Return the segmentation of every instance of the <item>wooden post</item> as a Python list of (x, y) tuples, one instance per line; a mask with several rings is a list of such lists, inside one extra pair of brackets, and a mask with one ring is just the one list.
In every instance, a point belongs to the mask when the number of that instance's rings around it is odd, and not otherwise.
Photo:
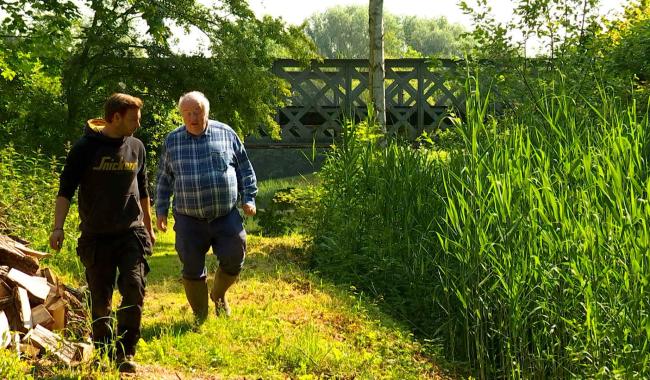
[(424, 123), (425, 103), (427, 100), (424, 96), (425, 87), (424, 72), (426, 69), (424, 62), (418, 62), (415, 69), (417, 74), (417, 97), (416, 101), (417, 113), (417, 124), (416, 128), (415, 137), (416, 137), (424, 131)]

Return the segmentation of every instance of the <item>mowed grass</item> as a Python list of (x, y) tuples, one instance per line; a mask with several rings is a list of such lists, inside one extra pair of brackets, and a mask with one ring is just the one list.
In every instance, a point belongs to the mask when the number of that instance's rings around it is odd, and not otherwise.
[[(261, 237), (249, 231), (248, 254), (240, 280), (228, 291), (233, 314), (231, 318), (216, 317), (212, 303), (209, 320), (198, 329), (193, 326), (193, 316), (185, 297), (180, 277), (180, 262), (174, 250), (174, 233), (172, 228), (166, 233), (158, 233), (154, 255), (148, 258), (151, 271), (148, 276), (141, 338), (136, 358), (141, 368), (136, 375), (122, 375), (122, 378), (159, 379), (302, 378), (421, 379), (448, 378), (438, 367), (434, 359), (434, 348), (417, 342), (406, 327), (384, 315), (368, 300), (351, 289), (322, 280), (305, 266), (306, 237), (299, 235), (287, 235), (273, 238)], [(119, 379), (120, 375), (107, 360), (100, 358), (102, 365), (90, 364), (68, 367), (58, 363), (50, 354), (36, 362), (19, 364), (9, 351), (0, 350), (0, 363), (13, 363), (14, 372), (1, 372), (18, 378), (82, 379)], [(261, 181), (258, 208), (269, 201), (277, 189), (301, 186), (317, 181), (314, 177), (292, 177), (288, 179)], [(70, 274), (63, 270), (57, 271), (70, 285), (79, 286), (81, 268), (75, 256), (59, 254), (51, 260), (70, 260)], [(207, 261), (210, 285), (218, 263), (211, 253)], [(113, 308), (120, 304), (119, 292), (114, 291)], [(246, 223), (256, 222), (253, 217)], [(72, 236), (68, 244), (74, 245)]]
[[(437, 378), (441, 376), (425, 347), (415, 342), (407, 330), (380, 313), (374, 306), (352, 292), (327, 283), (305, 270), (302, 265), (305, 245), (303, 237), (297, 235), (274, 238), (249, 237), (249, 250), (244, 272), (229, 293), (233, 314), (231, 318), (215, 317), (213, 304), (208, 322), (198, 328), (193, 328), (193, 317), (185, 299), (179, 273), (180, 265), (173, 248), (174, 232), (159, 235), (155, 254), (149, 260), (151, 268), (143, 322), (143, 336), (138, 348), (138, 359), (146, 369), (163, 367), (172, 377), (189, 378), (317, 378), (326, 377), (349, 378)], [(208, 263), (211, 285), (216, 263), (211, 254)], [(144, 372), (137, 377), (158, 379), (160, 371)]]

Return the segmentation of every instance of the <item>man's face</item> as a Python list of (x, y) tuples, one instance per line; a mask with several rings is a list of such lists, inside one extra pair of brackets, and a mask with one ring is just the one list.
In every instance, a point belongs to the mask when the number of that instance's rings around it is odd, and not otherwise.
[(131, 108), (127, 110), (123, 116), (119, 114), (120, 113), (115, 114), (115, 118), (120, 118), (118, 119), (119, 125), (119, 130), (123, 136), (131, 136), (140, 126), (141, 113), (140, 109)]
[(198, 102), (192, 99), (190, 99), (183, 102), (180, 108), (184, 123), (188, 131), (193, 134), (198, 135), (202, 133), (205, 128), (207, 124), (207, 116), (204, 110)]

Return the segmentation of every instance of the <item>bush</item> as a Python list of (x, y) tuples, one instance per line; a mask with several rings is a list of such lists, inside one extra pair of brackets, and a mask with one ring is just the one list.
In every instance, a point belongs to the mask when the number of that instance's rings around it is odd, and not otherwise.
[(259, 210), (258, 220), (258, 224), (265, 234), (272, 235), (280, 235), (293, 232), (303, 232), (309, 230), (311, 225), (313, 225), (313, 208), (317, 203), (320, 195), (317, 187), (309, 185), (302, 187), (290, 187), (277, 190), (266, 208)]

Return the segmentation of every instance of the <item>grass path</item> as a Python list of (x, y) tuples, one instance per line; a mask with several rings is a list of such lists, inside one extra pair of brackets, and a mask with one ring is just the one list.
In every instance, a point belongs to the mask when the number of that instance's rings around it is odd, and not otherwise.
[[(406, 330), (377, 311), (375, 307), (350, 292), (323, 281), (302, 266), (304, 243), (300, 235), (268, 238), (249, 235), (249, 250), (245, 268), (238, 283), (229, 292), (233, 313), (231, 318), (215, 317), (212, 304), (210, 319), (198, 329), (192, 328), (192, 314), (187, 304), (179, 278), (180, 265), (173, 248), (173, 232), (159, 235), (155, 254), (149, 259), (151, 270), (149, 277), (143, 323), (143, 338), (139, 343), (137, 360), (142, 364), (143, 371), (134, 377), (151, 379), (292, 378), (306, 379), (330, 377), (341, 378), (384, 378), (405, 379), (440, 378), (439, 372), (421, 345), (415, 342)], [(211, 276), (217, 264), (211, 254), (208, 264)]]
[[(262, 237), (257, 222), (255, 218), (247, 220), (248, 238), (248, 255), (240, 279), (228, 292), (233, 314), (231, 318), (215, 317), (212, 304), (209, 319), (199, 328), (194, 328), (192, 313), (186, 301), (180, 277), (180, 263), (175, 252), (173, 231), (158, 234), (153, 256), (148, 259), (150, 265), (142, 326), (142, 338), (138, 345), (137, 360), (141, 368), (137, 374), (123, 377), (137, 379), (316, 379), (320, 378), (353, 379), (427, 379), (450, 378), (440, 371), (433, 360), (433, 349), (416, 342), (406, 328), (379, 311), (376, 306), (350, 289), (332, 283), (319, 277), (305, 265), (306, 243), (301, 235), (288, 235), (277, 237)], [(110, 364), (102, 369), (86, 364), (71, 368), (65, 368), (46, 358), (35, 366), (34, 377), (57, 379), (119, 379), (120, 375)], [(302, 186), (314, 179), (302, 177), (279, 180), (270, 180), (261, 182), (258, 207), (265, 208), (276, 190), (290, 186)], [(217, 264), (212, 254), (207, 261), (210, 286)], [(75, 268), (74, 273), (81, 272), (81, 266), (74, 261), (62, 267)], [(119, 305), (119, 293), (114, 292), (114, 305)]]

